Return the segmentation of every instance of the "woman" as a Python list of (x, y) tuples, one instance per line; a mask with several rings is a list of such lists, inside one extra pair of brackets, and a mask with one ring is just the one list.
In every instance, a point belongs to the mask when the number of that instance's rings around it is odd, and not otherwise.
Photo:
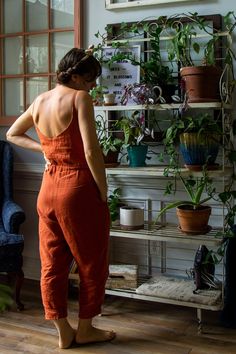
[[(114, 332), (101, 330), (92, 326), (92, 318), (100, 313), (105, 291), (105, 285), (108, 273), (109, 210), (107, 204), (107, 188), (103, 156), (97, 139), (92, 101), (88, 92), (96, 85), (96, 79), (101, 73), (101, 67), (98, 61), (92, 56), (92, 51), (73, 48), (60, 61), (57, 72), (58, 85), (53, 89), (38, 96), (30, 106), (15, 122), (7, 132), (7, 140), (19, 146), (43, 153), (47, 162), (38, 199), (37, 206), (39, 217), (39, 231), (41, 268), (41, 290), (43, 303), (45, 311), (45, 318), (53, 321), (58, 331), (60, 348), (68, 348), (75, 338), (76, 344), (107, 341), (115, 337)], [(67, 306), (68, 276), (71, 263), (73, 259), (77, 262), (80, 281), (79, 292), (79, 319), (77, 331), (73, 330), (67, 319)], [(32, 139), (26, 133), (34, 125), (41, 143)]]

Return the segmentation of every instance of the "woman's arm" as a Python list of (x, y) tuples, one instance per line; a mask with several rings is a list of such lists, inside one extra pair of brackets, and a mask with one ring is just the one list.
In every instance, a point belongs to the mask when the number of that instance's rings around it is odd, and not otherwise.
[(33, 103), (13, 124), (7, 132), (6, 135), (7, 140), (12, 143), (21, 147), (29, 149), (38, 152), (42, 152), (41, 144), (27, 135), (28, 134), (25, 134), (34, 124), (32, 113), (32, 111)]
[(81, 91), (77, 94), (78, 114), (78, 120), (83, 143), (84, 148), (85, 156), (87, 162), (94, 179), (99, 189), (102, 201), (107, 201), (107, 185), (106, 178), (104, 161), (101, 149), (97, 138), (95, 122), (94, 115), (94, 111), (91, 96), (85, 91)]

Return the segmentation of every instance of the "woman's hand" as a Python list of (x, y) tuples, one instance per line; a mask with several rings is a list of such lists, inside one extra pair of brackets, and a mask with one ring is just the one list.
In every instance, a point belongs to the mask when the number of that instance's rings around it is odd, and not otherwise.
[(47, 172), (49, 165), (50, 167), (51, 163), (47, 158), (44, 152), (43, 151), (43, 156), (46, 163), (45, 164), (45, 169)]

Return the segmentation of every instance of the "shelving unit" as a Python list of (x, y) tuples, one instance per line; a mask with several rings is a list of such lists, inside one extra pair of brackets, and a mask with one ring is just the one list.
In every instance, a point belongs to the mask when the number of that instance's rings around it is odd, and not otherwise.
[[(113, 226), (110, 231), (110, 237), (117, 238), (142, 240), (148, 243), (148, 249), (150, 249), (150, 242), (156, 241), (160, 243), (160, 248), (161, 252), (159, 256), (161, 260), (161, 264), (160, 277), (156, 278), (152, 281), (152, 271), (147, 260), (147, 266), (149, 270), (146, 279), (142, 276), (138, 281), (138, 285), (137, 289), (119, 289), (110, 288), (106, 289), (106, 294), (132, 298), (137, 299), (171, 304), (196, 308), (197, 310), (198, 329), (199, 333), (202, 331), (202, 310), (208, 310), (217, 311), (222, 308), (223, 290), (222, 284), (218, 290), (201, 290), (199, 295), (193, 294), (194, 287), (194, 283), (193, 279), (184, 279), (182, 276), (173, 278), (166, 271), (166, 245), (172, 243), (176, 243), (181, 246), (188, 245), (196, 245), (197, 247), (201, 244), (205, 245), (210, 249), (219, 246), (222, 240), (216, 236), (219, 229), (213, 229), (208, 233), (204, 235), (185, 235), (179, 230), (176, 225), (168, 225), (155, 224), (151, 221), (145, 224), (143, 229), (128, 231), (122, 229), (118, 226)], [(131, 168), (127, 166), (121, 166), (119, 167), (106, 169), (108, 183), (111, 177), (118, 181), (120, 176), (126, 177), (132, 180), (132, 177), (157, 179), (163, 176), (163, 167), (151, 166), (135, 168)], [(230, 171), (219, 170), (210, 172), (216, 178), (225, 178), (230, 175)], [(148, 285), (151, 280), (151, 290), (145, 289), (144, 284)], [(175, 289), (173, 290), (168, 282), (171, 278)], [(167, 281), (168, 289), (166, 293), (163, 289)], [(153, 288), (158, 290), (153, 296)], [(183, 173), (188, 171), (183, 168)], [(161, 288), (161, 294), (158, 293)]]
[[(160, 243), (160, 256), (161, 262), (160, 277), (154, 279), (153, 283), (149, 284), (152, 279), (152, 273), (150, 261), (150, 253), (147, 257), (147, 267), (149, 270), (146, 279), (142, 276), (138, 281), (138, 287), (135, 289), (106, 288), (106, 294), (132, 298), (137, 299), (190, 307), (197, 309), (198, 330), (200, 334), (202, 330), (202, 310), (219, 311), (223, 306), (224, 291), (223, 293), (224, 272), (222, 269), (223, 278), (218, 290), (201, 290), (201, 295), (193, 295), (194, 283), (193, 279), (174, 278), (166, 272), (166, 267), (167, 263), (166, 254), (167, 245), (174, 243), (181, 245), (196, 245), (196, 247), (203, 244), (212, 249), (220, 245), (221, 241), (217, 236), (218, 229), (213, 229), (205, 235), (185, 235), (178, 229), (176, 225), (154, 225), (152, 220), (148, 220), (143, 229), (132, 231), (124, 231), (118, 225), (111, 228), (110, 234), (111, 238), (133, 239), (146, 241), (149, 251), (151, 242), (155, 241)], [(145, 167), (131, 168), (125, 164), (114, 168), (107, 168), (106, 171), (108, 182), (112, 179), (112, 185), (119, 184), (120, 179), (124, 180), (125, 178), (138, 180), (160, 180), (165, 178), (163, 174), (165, 166), (149, 165)], [(180, 109), (182, 103), (171, 103), (169, 104), (146, 105), (108, 106), (99, 106), (95, 107), (95, 114), (103, 112), (105, 118), (109, 123), (112, 112), (121, 112), (139, 110), (172, 111)], [(227, 166), (223, 155), (220, 169), (208, 172), (209, 177), (213, 178), (223, 186), (229, 181), (232, 174), (232, 168)], [(221, 102), (208, 102), (206, 103), (190, 103), (189, 108), (198, 110), (205, 109), (220, 111), (223, 118), (227, 111), (231, 109), (231, 105)], [(170, 278), (174, 283), (175, 291), (166, 292), (163, 296), (163, 287)], [(188, 169), (182, 168), (182, 175), (189, 174)], [(201, 176), (201, 172), (190, 172), (197, 177)], [(183, 281), (186, 292), (182, 293), (183, 291), (182, 283)], [(157, 289), (155, 295), (153, 295), (153, 288)], [(144, 284), (152, 289), (146, 290)], [(145, 185), (145, 190), (149, 187)], [(150, 215), (150, 210), (146, 213)], [(158, 289), (162, 291), (160, 295)]]
[[(122, 230), (119, 226), (112, 226), (110, 233), (111, 239), (120, 238), (128, 240), (141, 240), (147, 243), (148, 253), (150, 250), (152, 241), (160, 243), (160, 254), (156, 257), (160, 257), (160, 276), (152, 278), (152, 273), (150, 257), (150, 252), (147, 256), (147, 264), (148, 274), (145, 276), (138, 277), (138, 287), (133, 289), (111, 288), (106, 288), (106, 294), (132, 298), (137, 299), (190, 307), (197, 309), (198, 330), (200, 334), (202, 330), (202, 310), (219, 311), (223, 306), (224, 291), (223, 293), (224, 272), (222, 268), (222, 281), (219, 285), (219, 289), (201, 290), (199, 295), (193, 294), (194, 286), (194, 280), (176, 276), (168, 275), (167, 266), (168, 260), (166, 256), (167, 252), (167, 245), (173, 244), (177, 244), (181, 246), (190, 245), (198, 247), (202, 243), (210, 249), (218, 247), (222, 240), (216, 236), (220, 228), (213, 229), (205, 235), (184, 235), (177, 227), (177, 225), (163, 224), (155, 225), (149, 216), (153, 212), (149, 209), (146, 214), (148, 215), (148, 219), (143, 229), (131, 231)], [(163, 173), (166, 166), (148, 165), (146, 167), (132, 168), (127, 165), (121, 165), (114, 168), (106, 168), (108, 183), (112, 181), (112, 186), (118, 185), (125, 180), (140, 180), (139, 186), (145, 183), (145, 179), (149, 180), (156, 181), (156, 185), (165, 178)], [(109, 121), (110, 113), (115, 112), (142, 110), (158, 110), (162, 111), (169, 110), (178, 110), (182, 104), (172, 103), (168, 104), (149, 105), (147, 106), (141, 105), (119, 106), (103, 106), (95, 107), (95, 113), (103, 111), (105, 118)], [(220, 168), (216, 170), (208, 172), (209, 176), (219, 183), (223, 186), (229, 181), (232, 174), (232, 169), (225, 164), (224, 156), (222, 156), (222, 163)], [(220, 111), (223, 118), (226, 111), (231, 109), (231, 105), (219, 102), (210, 102), (206, 103), (200, 103), (188, 104), (191, 109), (207, 109)], [(188, 169), (182, 168), (182, 175), (190, 174)], [(194, 176), (199, 177), (202, 172), (191, 172)], [(173, 281), (174, 289), (169, 288), (169, 280)], [(148, 185), (145, 185), (145, 189), (148, 189)], [(168, 290), (164, 291), (166, 285)]]
[[(219, 226), (211, 229), (206, 235), (187, 235), (182, 233), (177, 226), (168, 222), (163, 218), (159, 224), (153, 223), (153, 214), (159, 211), (163, 205), (162, 187), (165, 182), (164, 170), (166, 166), (162, 165), (147, 165), (146, 167), (132, 168), (126, 165), (106, 169), (108, 184), (114, 187), (126, 184), (135, 188), (140, 188), (144, 187), (149, 199), (146, 204), (145, 217), (146, 222), (143, 229), (128, 231), (121, 229), (119, 225), (111, 227), (110, 234), (112, 240), (119, 238), (131, 242), (136, 240), (147, 244), (146, 264), (147, 274), (138, 273), (138, 288), (116, 288), (110, 287), (106, 289), (106, 294), (183, 306), (197, 308), (198, 329), (200, 333), (202, 329), (202, 310), (218, 311), (222, 308), (224, 295), (223, 291), (224, 272), (222, 269), (222, 278), (218, 289), (201, 290), (199, 294), (193, 294), (194, 287), (194, 280), (178, 274), (171, 274), (169, 265), (168, 246), (175, 244), (182, 247), (205, 245), (210, 249), (218, 247), (222, 241), (218, 236), (218, 231), (223, 229), (223, 223), (219, 220)], [(134, 104), (107, 106), (95, 106), (95, 116), (104, 115), (108, 129), (118, 116), (125, 112), (144, 111), (148, 122), (149, 112), (154, 111), (163, 113), (180, 111), (184, 108), (184, 103), (160, 103), (153, 105), (144, 105)], [(231, 126), (226, 113), (231, 107), (227, 89), (228, 79), (226, 74), (223, 70), (227, 82), (223, 83), (223, 73), (220, 82), (220, 93), (222, 102), (188, 103), (188, 109), (195, 110), (208, 110), (220, 113), (222, 120), (222, 126), (223, 132)], [(217, 188), (223, 189), (230, 180), (233, 171), (228, 165), (223, 151), (219, 169), (208, 172), (208, 175), (216, 181)], [(143, 58), (148, 58), (148, 53), (152, 51), (148, 43), (152, 38), (144, 35), (142, 39), (138, 36), (133, 39), (128, 37), (130, 44), (142, 43), (143, 53)], [(158, 274), (152, 273), (151, 246), (153, 242), (158, 244), (158, 254), (153, 255), (160, 260), (158, 264)], [(131, 1), (125, 1), (120, 4), (107, 0), (105, 5), (109, 9), (131, 6)], [(222, 222), (223, 220), (224, 208), (212, 202), (218, 213), (222, 212)], [(184, 175), (190, 174), (188, 170), (183, 168), (180, 172)], [(195, 176), (200, 177), (202, 172), (190, 172)], [(204, 37), (207, 33), (198, 33), (198, 37)], [(161, 37), (160, 41), (165, 41), (171, 38)], [(155, 190), (151, 197), (148, 189)], [(125, 41), (128, 39), (119, 37), (118, 41)], [(118, 26), (114, 25), (114, 32), (117, 33)], [(146, 5), (155, 1), (144, 1)], [(176, 78), (178, 83), (180, 78), (178, 73)], [(173, 261), (178, 262), (178, 254)], [(111, 45), (112, 39), (105, 44)], [(133, 1), (133, 6), (140, 2)], [(168, 125), (169, 117), (164, 123)], [(227, 36), (227, 33), (222, 33), (222, 36)], [(175, 71), (179, 72), (177, 64)], [(218, 59), (222, 59), (218, 52)]]

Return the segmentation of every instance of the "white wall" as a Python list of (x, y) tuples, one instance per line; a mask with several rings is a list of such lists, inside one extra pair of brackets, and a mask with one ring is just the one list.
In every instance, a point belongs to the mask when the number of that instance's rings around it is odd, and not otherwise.
[[(138, 21), (150, 16), (170, 15), (183, 12), (193, 12), (197, 11), (200, 14), (225, 14), (229, 11), (235, 9), (235, 1), (231, 0), (205, 1), (206, 0), (197, 1), (193, 1), (163, 5), (159, 5), (111, 11), (105, 10), (105, 0), (84, 0), (85, 4), (84, 23), (84, 48), (93, 43), (96, 44), (97, 40), (94, 35), (98, 30), (103, 34), (106, 24), (134, 21)], [(35, 279), (39, 279), (40, 269), (40, 265), (38, 251), (38, 232), (37, 228), (38, 222), (36, 210), (36, 201), (41, 179), (41, 175), (43, 168), (43, 158), (38, 154), (21, 149), (14, 146), (15, 156), (15, 195), (18, 202), (22, 205), (26, 212), (26, 221), (21, 230), (25, 237), (24, 266), (26, 277)], [(0, 139), (5, 140), (6, 127), (0, 127)], [(34, 131), (31, 136), (35, 136)]]
[(105, 10), (105, 0), (85, 0), (85, 13), (84, 17), (85, 29), (85, 45), (96, 43), (96, 39), (94, 35), (98, 30), (103, 34), (106, 24), (125, 22), (138, 21), (150, 16), (158, 17), (164, 15), (171, 15), (184, 12), (197, 12), (201, 15), (218, 14), (224, 15), (229, 11), (236, 10), (235, 1), (233, 0), (208, 0), (210, 1), (203, 0), (174, 3), (142, 7), (113, 10)]

